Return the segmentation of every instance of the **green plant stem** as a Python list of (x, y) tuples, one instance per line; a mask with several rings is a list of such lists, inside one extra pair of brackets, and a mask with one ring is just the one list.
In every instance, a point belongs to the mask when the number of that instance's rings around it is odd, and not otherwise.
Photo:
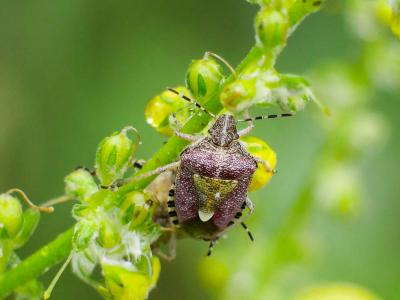
[(71, 241), (73, 232), (72, 228), (56, 237), (56, 239), (40, 249), (22, 262), (14, 268), (0, 276), (0, 299), (3, 299), (13, 292), (18, 286), (34, 279), (44, 273), (53, 266), (66, 259), (72, 250), (72, 245)]

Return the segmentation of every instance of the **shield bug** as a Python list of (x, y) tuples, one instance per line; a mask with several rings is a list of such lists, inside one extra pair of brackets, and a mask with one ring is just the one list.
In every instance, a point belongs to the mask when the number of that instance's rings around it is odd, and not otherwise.
[[(242, 221), (244, 208), (248, 208), (249, 215), (253, 213), (254, 207), (247, 193), (253, 175), (259, 163), (263, 164), (269, 172), (273, 172), (268, 163), (250, 154), (238, 139), (252, 131), (254, 120), (267, 119), (292, 116), (294, 114), (288, 113), (236, 120), (233, 115), (227, 114), (216, 116), (209, 112), (194, 100), (173, 89), (169, 89), (214, 118), (214, 122), (208, 131), (208, 135), (204, 137), (199, 137), (175, 131), (175, 135), (192, 143), (182, 151), (178, 161), (140, 175), (133, 179), (138, 180), (167, 171), (172, 170), (176, 173), (175, 181), (169, 190), (167, 205), (171, 222), (177, 228), (193, 238), (202, 239), (210, 242), (208, 255), (210, 255), (214, 242), (232, 225), (240, 223), (247, 232), (251, 240), (253, 240), (251, 233)], [(238, 131), (237, 122), (249, 122), (248, 127)]]

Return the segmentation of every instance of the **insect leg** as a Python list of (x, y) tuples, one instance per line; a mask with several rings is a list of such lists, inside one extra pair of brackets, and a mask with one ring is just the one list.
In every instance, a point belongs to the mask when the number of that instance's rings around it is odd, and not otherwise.
[(96, 176), (96, 170), (90, 170), (89, 168), (82, 166), (78, 166), (74, 169), (77, 170), (81, 170), (81, 169), (86, 171), (92, 175), (92, 176)]
[(177, 131), (175, 131), (175, 135), (185, 140), (192, 142), (196, 142), (200, 139), (204, 137), (199, 137), (197, 136), (184, 133)]
[[(245, 229), (251, 241), (254, 241), (254, 238), (247, 226), (246, 226), (242, 220), (243, 219), (242, 212), (247, 206), (249, 210), (249, 212), (245, 217), (246, 219), (253, 214), (254, 210), (254, 205), (248, 196), (245, 201), (243, 203), (241, 207), (241, 211), (236, 214), (235, 217), (238, 221), (240, 221), (241, 226)], [(229, 226), (234, 224), (236, 222), (232, 221), (228, 224)]]
[(238, 132), (239, 137), (245, 136), (246, 135), (252, 131), (254, 127), (254, 123), (252, 119), (248, 117), (250, 116), (249, 115), (248, 111), (246, 111), (244, 112), (244, 116), (246, 119), (250, 119), (246, 122), (248, 123), (248, 127), (247, 127), (243, 129)]
[(134, 162), (132, 164), (134, 168), (139, 170), (143, 168), (143, 164), (144, 165), (146, 161), (141, 159), (139, 160), (132, 161)]
[(248, 197), (246, 197), (246, 200), (244, 204), (248, 207), (249, 211), (249, 212), (246, 218), (250, 217), (254, 212), (254, 205), (250, 198)]
[[(84, 170), (90, 174), (91, 176), (95, 177), (96, 175), (96, 169), (92, 170), (86, 167), (82, 166), (78, 166), (74, 169), (77, 170)], [(118, 186), (118, 182), (117, 184), (112, 184), (108, 186), (100, 185), (100, 188), (103, 189), (108, 189), (113, 190)]]
[(168, 203), (167, 201), (168, 212), (169, 218), (172, 223), (174, 226), (178, 226), (179, 224), (175, 207), (175, 185), (173, 184), (170, 189), (168, 193)]
[(211, 256), (213, 248), (216, 242), (219, 238), (219, 237), (216, 238), (210, 241), (208, 250), (207, 255), (207, 256)]
[(256, 157), (253, 158), (257, 161), (257, 162), (262, 164), (267, 170), (269, 172), (274, 174), (277, 173), (277, 170), (271, 168), (271, 167), (268, 162), (267, 162), (260, 158)]
[(248, 228), (245, 224), (244, 222), (241, 222), (242, 227), (245, 229), (251, 241), (254, 242), (254, 238), (252, 234)]
[(170, 117), (170, 121), (171, 123), (175, 123), (176, 128), (174, 131), (175, 135), (183, 139), (191, 142), (195, 142), (202, 138), (197, 136), (184, 133), (180, 132), (180, 130), (182, 127), (182, 125), (176, 117), (176, 113), (174, 112)]
[(128, 182), (132, 182), (139, 181), (148, 177), (156, 175), (164, 172), (170, 170), (174, 170), (178, 168), (180, 164), (180, 161), (177, 161), (163, 166), (158, 168), (141, 174), (136, 176), (129, 180), (128, 181)]
[(172, 232), (168, 241), (168, 252), (166, 253), (159, 248), (154, 249), (155, 254), (167, 261), (171, 261), (175, 259), (176, 257), (176, 236), (175, 232)]

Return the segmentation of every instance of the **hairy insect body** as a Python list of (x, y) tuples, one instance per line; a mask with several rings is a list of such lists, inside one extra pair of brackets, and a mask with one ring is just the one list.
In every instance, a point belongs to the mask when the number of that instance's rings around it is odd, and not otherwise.
[(181, 227), (191, 236), (208, 240), (212, 240), (227, 227), (241, 209), (246, 200), (248, 187), (253, 174), (257, 167), (257, 162), (237, 140), (232, 140), (228, 146), (215, 145), (211, 138), (207, 137), (196, 144), (185, 149), (181, 155), (181, 163), (177, 173), (175, 188), (175, 205), (178, 221)]

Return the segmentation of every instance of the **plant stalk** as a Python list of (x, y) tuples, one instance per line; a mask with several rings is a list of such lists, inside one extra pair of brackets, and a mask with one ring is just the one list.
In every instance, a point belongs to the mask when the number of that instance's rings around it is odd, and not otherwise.
[(36, 278), (54, 266), (67, 258), (72, 249), (72, 243), (71, 243), (73, 232), (73, 228), (71, 228), (58, 236), (51, 242), (37, 251), (14, 268), (5, 273), (0, 275), (0, 299), (3, 299), (9, 295), (19, 286)]

